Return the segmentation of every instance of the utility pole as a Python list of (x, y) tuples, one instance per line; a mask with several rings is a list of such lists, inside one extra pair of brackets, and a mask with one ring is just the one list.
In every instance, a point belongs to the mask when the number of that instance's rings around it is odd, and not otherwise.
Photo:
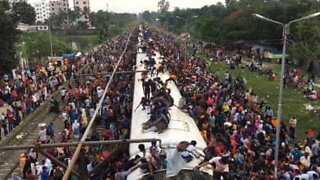
[(289, 28), (292, 23), (294, 23), (312, 18), (319, 16), (320, 16), (320, 12), (318, 12), (298, 19), (292, 20), (291, 21), (287, 23), (283, 23), (263, 16), (259, 14), (253, 14), (253, 16), (269, 22), (277, 24), (282, 26), (283, 30), (283, 35), (282, 33), (283, 41), (282, 57), (281, 66), (281, 71), (279, 79), (280, 79), (279, 86), (278, 111), (277, 114), (276, 139), (275, 154), (274, 172), (275, 178), (276, 179), (277, 179), (278, 171), (279, 151), (280, 141), (280, 135), (282, 116), (283, 95), (283, 89), (285, 65), (286, 48), (287, 42), (287, 38), (289, 34)]
[(49, 28), (49, 35), (50, 45), (50, 49), (51, 59), (53, 56), (53, 49), (52, 40), (51, 27), (51, 23), (50, 18), (48, 19), (49, 25), (48, 30)]

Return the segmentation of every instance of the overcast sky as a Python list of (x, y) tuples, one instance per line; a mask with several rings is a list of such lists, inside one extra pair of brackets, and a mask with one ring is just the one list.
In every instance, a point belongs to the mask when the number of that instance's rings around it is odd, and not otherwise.
[[(91, 11), (106, 10), (107, 5), (108, 3), (108, 7), (109, 11), (116, 12), (124, 12), (137, 13), (142, 12), (146, 10), (152, 11), (156, 11), (157, 9), (157, 5), (159, 0), (90, 0)], [(218, 2), (224, 2), (224, 0), (168, 0), (170, 4), (170, 10), (174, 10), (174, 7), (185, 8), (197, 8), (202, 7), (206, 5), (216, 4)], [(28, 0), (30, 3), (39, 1), (41, 0)], [(73, 6), (73, 0), (68, 0), (70, 1), (70, 5)]]

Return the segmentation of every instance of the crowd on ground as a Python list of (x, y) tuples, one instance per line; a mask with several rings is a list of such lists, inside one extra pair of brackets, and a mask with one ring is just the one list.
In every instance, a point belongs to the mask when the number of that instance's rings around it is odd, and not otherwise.
[[(204, 162), (199, 165), (199, 168), (209, 164), (212, 164), (215, 180), (223, 177), (226, 179), (247, 179), (243, 177), (251, 179), (274, 179), (275, 176), (280, 179), (318, 179), (320, 170), (319, 143), (320, 134), (316, 135), (311, 129), (306, 132), (305, 141), (301, 144), (297, 143), (295, 131), (299, 123), (294, 116), (288, 121), (288, 126), (282, 122), (280, 124), (280, 147), (279, 154), (278, 173), (275, 175), (274, 168), (275, 159), (274, 159), (276, 139), (275, 136), (278, 121), (274, 114), (273, 109), (251, 89), (246, 88), (245, 79), (239, 75), (235, 77), (226, 71), (224, 78), (220, 79), (217, 75), (206, 72), (206, 62), (197, 57), (192, 57), (186, 61), (181, 56), (178, 43), (173, 40), (172, 37), (156, 32), (152, 32), (152, 39), (159, 39), (159, 51), (166, 61), (165, 69), (178, 78), (176, 82), (184, 99), (180, 102), (185, 102), (180, 106), (186, 109), (196, 122), (201, 133), (208, 145), (204, 151), (205, 157)], [(190, 143), (189, 141), (182, 150), (194, 145), (196, 142)], [(195, 157), (194, 152), (188, 155)], [(161, 44), (161, 39), (167, 42)]]
[[(302, 90), (305, 97), (311, 101), (320, 100), (319, 93), (315, 90), (315, 76), (312, 72), (308, 77), (304, 76), (300, 67), (294, 67), (290, 66), (286, 68), (283, 79), (283, 86), (293, 88), (297, 90)], [(256, 57), (258, 58), (253, 57), (250, 62), (243, 61), (241, 57), (243, 52), (239, 51), (233, 56), (229, 57), (227, 56), (225, 60), (226, 64), (231, 68), (229, 69), (234, 69), (240, 67), (244, 68), (247, 67), (250, 71), (255, 72), (260, 75), (267, 75), (269, 80), (274, 81), (276, 80), (276, 74), (269, 68), (264, 68), (262, 64), (267, 64), (262, 57)], [(223, 51), (219, 51), (214, 59), (218, 60), (223, 60)]]
[(12, 76), (5, 75), (4, 82), (3, 86), (0, 89), (0, 107), (7, 109), (6, 112), (2, 112), (0, 116), (0, 141), (2, 133), (6, 136), (16, 127), (20, 124), (22, 120), (32, 113), (46, 100), (66, 82), (70, 78), (78, 73), (81, 64), (83, 64), (82, 60), (77, 59), (76, 61), (72, 60), (67, 63), (63, 63), (62, 61), (49, 60), (46, 67), (42, 66), (31, 67), (26, 69), (15, 69)]
[[(121, 36), (119, 36), (100, 45), (94, 53), (90, 53), (82, 59), (89, 65), (88, 72), (84, 72), (84, 75), (80, 74), (76, 74), (74, 84), (60, 89), (61, 100), (63, 104), (63, 109), (61, 115), (61, 123), (65, 124), (62, 132), (57, 131), (53, 123), (46, 125), (41, 125), (39, 130), (37, 143), (50, 144), (57, 142), (67, 142), (78, 141), (82, 136), (96, 109), (98, 103), (102, 97), (110, 77), (108, 73), (113, 72), (115, 65), (118, 61), (119, 57), (127, 42), (128, 32)], [(97, 123), (96, 126), (101, 126), (105, 129), (100, 134), (94, 126), (87, 137), (88, 142), (89, 141), (127, 139), (129, 138), (132, 107), (133, 79), (131, 73), (126, 74), (115, 74), (112, 83), (107, 91), (101, 107), (101, 111), (96, 119)], [(34, 157), (29, 154), (22, 154), (20, 160), (20, 167), (23, 177), (27, 179), (37, 179), (38, 177), (44, 180), (48, 179), (62, 179), (65, 169), (51, 162), (48, 158), (43, 162), (38, 157), (37, 152), (33, 152)], [(109, 152), (103, 148), (89, 148), (85, 153), (86, 160), (88, 166), (87, 172), (91, 178), (95, 178), (94, 167), (108, 157)], [(118, 67), (117, 71), (131, 71), (135, 62), (136, 52), (134, 48), (134, 43), (131, 43)], [(73, 153), (70, 147), (60, 147), (56, 148), (49, 148), (45, 151), (57, 158), (67, 166), (68, 165)], [(110, 176), (111, 173), (102, 173), (103, 176)], [(114, 170), (109, 172), (116, 172)]]
[[(159, 50), (164, 62), (157, 70), (167, 71), (171, 74), (168, 80), (172, 80), (176, 83), (183, 97), (179, 108), (186, 110), (195, 121), (207, 145), (203, 152), (204, 158), (203, 162), (196, 167), (199, 168), (211, 164), (215, 180), (216, 179), (274, 179), (275, 175), (278, 179), (319, 179), (320, 165), (320, 150), (319, 146), (320, 134), (316, 135), (312, 130), (307, 130), (304, 144), (299, 144), (295, 141), (296, 137), (295, 131), (299, 124), (298, 120), (293, 116), (289, 121), (288, 126), (280, 122), (280, 146), (279, 153), (278, 174), (274, 175), (275, 132), (279, 122), (274, 116), (273, 109), (251, 89), (247, 89), (244, 78), (239, 75), (234, 77), (226, 71), (224, 78), (220, 78), (214, 74), (207, 72), (206, 62), (194, 56), (187, 60), (183, 59), (178, 42), (174, 37), (156, 30), (146, 31), (146, 37), (152, 37), (153, 41), (145, 44), (145, 52)], [(110, 79), (98, 74), (93, 79), (77, 83), (76, 87), (70, 87), (61, 90), (62, 99), (65, 104), (65, 109), (62, 114), (62, 119), (65, 125), (65, 130), (59, 134), (58, 142), (64, 142), (80, 139), (93, 114), (97, 101), (102, 97), (106, 83)], [(165, 155), (154, 141), (148, 150), (143, 144), (139, 145), (140, 154), (132, 159), (124, 153), (113, 160), (108, 159), (110, 154), (105, 149), (95, 148), (86, 150), (87, 171), (91, 179), (124, 179), (134, 170), (139, 167), (152, 176), (155, 170), (166, 168)], [(130, 121), (132, 110), (133, 76), (130, 74), (116, 76), (111, 86), (107, 92), (101, 110), (101, 120), (105, 127), (104, 131), (100, 134), (94, 129), (90, 134), (87, 140), (99, 140), (128, 139), (130, 132)], [(157, 122), (171, 120), (167, 117), (157, 116), (159, 111), (165, 115), (170, 101), (170, 93), (166, 87), (166, 82), (155, 82), (144, 79), (143, 88), (145, 96), (141, 101), (143, 108), (152, 104), (151, 119), (154, 126)], [(20, 163), (25, 178), (34, 179), (39, 176), (44, 180), (50, 177), (60, 180), (64, 172), (63, 168), (52, 163), (48, 159), (40, 163), (35, 152), (31, 150), (28, 155), (22, 155)], [(107, 53), (112, 49), (119, 51), (124, 48), (126, 40), (123, 36), (99, 46), (98, 50), (87, 58), (97, 65), (92, 65), (91, 72), (112, 71), (119, 57)], [(203, 155), (195, 150), (197, 142), (180, 143), (178, 148), (186, 162)], [(132, 70), (135, 64), (136, 50), (133, 42), (119, 66), (118, 71)], [(72, 151), (68, 148), (47, 149), (50, 154), (58, 158), (67, 165), (72, 155)], [(56, 133), (53, 126), (51, 125), (42, 129), (43, 137), (38, 139), (42, 143), (51, 143)], [(146, 62), (147, 69), (152, 70), (152, 58)], [(152, 83), (162, 84), (161, 88), (152, 89)], [(100, 165), (107, 161), (103, 171), (98, 170)], [(161, 125), (157, 128), (161, 132), (167, 128)], [(156, 93), (163, 99), (157, 99), (157, 95), (153, 98)]]

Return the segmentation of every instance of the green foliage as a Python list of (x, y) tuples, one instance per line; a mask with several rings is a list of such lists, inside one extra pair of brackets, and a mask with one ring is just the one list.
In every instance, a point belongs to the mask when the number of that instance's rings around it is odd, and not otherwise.
[(161, 14), (167, 13), (169, 9), (170, 5), (168, 1), (164, 0), (160, 0), (158, 3), (158, 12)]
[(99, 33), (99, 38), (101, 43), (102, 42), (106, 40), (106, 39), (115, 35), (116, 34), (121, 32), (127, 25), (137, 19), (135, 14), (123, 13), (112, 13), (99, 10), (101, 11), (96, 12), (92, 12), (90, 16), (90, 20), (92, 24), (92, 26), (96, 28)]
[(68, 52), (70, 52), (68, 49), (71, 49), (72, 47), (72, 42), (77, 43), (75, 44), (79, 47), (78, 48), (77, 50), (84, 51), (92, 50), (95, 46), (99, 44), (99, 39), (98, 35), (61, 35), (58, 34), (54, 35), (58, 40), (64, 43), (66, 47), (67, 47)]
[(68, 18), (69, 17), (71, 21), (76, 19), (76, 17), (70, 12), (67, 13), (63, 12), (58, 13), (60, 14), (55, 15), (51, 15), (50, 18), (50, 25), (52, 30), (57, 30), (61, 29), (62, 26), (62, 29), (66, 29), (67, 22)]
[(25, 2), (21, 2), (13, 3), (12, 7), (11, 9), (7, 1), (1, 1), (0, 4), (0, 71), (8, 71), (17, 66), (18, 62), (16, 55), (16, 49), (18, 45), (19, 47), (18, 40), (19, 40), (18, 36), (18, 32), (16, 29), (18, 22), (29, 24), (33, 24), (35, 20), (35, 12), (34, 8)]
[(320, 61), (320, 24), (319, 26), (320, 21), (319, 18), (311, 19), (307, 21), (299, 23), (295, 26), (294, 26), (292, 31), (291, 29), (291, 34), (289, 37), (290, 46), (289, 47), (289, 52), (298, 64), (305, 69), (311, 72), (319, 75), (320, 69), (319, 65)]
[(83, 16), (90, 18), (90, 16), (89, 9), (85, 7), (82, 11), (79, 7), (77, 7), (73, 10), (68, 10), (67, 12), (63, 12), (63, 11), (56, 15), (52, 15), (50, 18), (50, 23), (51, 25), (53, 30), (65, 30), (69, 31), (80, 30), (85, 30), (88, 28), (88, 24), (79, 20), (80, 17)]
[[(42, 32), (44, 33), (39, 33), (23, 34), (22, 39), (23, 42), (22, 49), (23, 56), (29, 59), (44, 59), (49, 56), (50, 56), (51, 52), (50, 41), (50, 37), (48, 32)], [(52, 41), (53, 53), (54, 56), (60, 56), (64, 53), (68, 53), (71, 52), (71, 49), (67, 48), (66, 44), (62, 41), (56, 38), (57, 37), (52, 37)]]
[(10, 8), (10, 6), (8, 2), (6, 1), (0, 1), (0, 12), (5, 12), (9, 10)]
[(7, 71), (15, 67), (17, 63), (17, 60), (15, 56), (15, 43), (17, 40), (17, 35), (16, 24), (12, 17), (6, 12), (9, 8), (9, 7), (5, 0), (4, 2), (0, 2), (0, 71), (2, 72)]
[[(320, 0), (229, 0), (226, 6), (220, 3), (213, 5), (205, 6), (199, 9), (181, 9), (177, 8), (171, 12), (166, 11), (165, 0), (160, 0), (158, 6), (158, 11), (160, 23), (154, 23), (154, 12), (145, 12), (142, 14), (143, 20), (160, 25), (164, 28), (177, 33), (188, 31), (194, 39), (200, 39), (209, 42), (213, 42), (219, 46), (228, 46), (233, 43), (239, 41), (250, 43), (257, 43), (262, 41), (281, 50), (282, 46), (282, 27), (278, 25), (256, 18), (251, 14), (256, 13), (281, 22), (286, 23), (292, 20), (306, 16), (319, 11), (320, 7)], [(320, 73), (320, 40), (320, 16), (306, 21), (293, 24), (290, 28), (289, 44), (288, 49), (291, 58), (306, 69), (315, 73)], [(198, 17), (194, 19), (190, 18), (196, 15)], [(177, 16), (181, 17), (178, 20)]]
[(141, 19), (144, 21), (148, 22), (157, 23), (157, 20), (160, 20), (156, 18), (158, 18), (158, 14), (155, 12), (145, 11), (141, 14), (140, 15)]
[(169, 24), (169, 16), (168, 12), (170, 5), (168, 1), (164, 0), (160, 0), (158, 3), (158, 7), (159, 19), (160, 23), (167, 26), (168, 28)]
[(36, 13), (35, 12), (34, 8), (29, 4), (25, 2), (17, 2), (12, 4), (12, 15), (15, 21), (27, 24), (34, 24), (35, 20)]

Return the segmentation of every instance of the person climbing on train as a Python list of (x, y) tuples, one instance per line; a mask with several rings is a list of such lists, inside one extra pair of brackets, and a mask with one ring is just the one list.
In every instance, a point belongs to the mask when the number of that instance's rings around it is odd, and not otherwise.
[(149, 100), (148, 100), (144, 97), (142, 97), (140, 102), (134, 111), (136, 111), (140, 106), (141, 104), (143, 108), (141, 109), (144, 110), (145, 110), (145, 108), (148, 104)]
[(197, 142), (194, 140), (193, 140), (189, 143), (187, 143), (183, 146), (178, 144), (177, 148), (181, 151), (181, 155), (183, 159), (185, 159), (186, 162), (191, 162), (194, 157), (199, 158), (201, 157), (199, 156), (203, 156), (196, 148)]
[(147, 100), (151, 99), (150, 98), (151, 92), (150, 84), (149, 81), (143, 81), (142, 83), (144, 95)]
[(156, 62), (154, 57), (150, 56), (149, 58), (148, 65), (148, 70), (153, 70), (153, 69), (156, 64)]
[(165, 82), (166, 82), (166, 85), (169, 81), (173, 81), (175, 84), (176, 85), (177, 85), (177, 81), (176, 83), (177, 79), (178, 79), (176, 74), (172, 73), (171, 73), (169, 77)]
[(151, 177), (153, 177), (153, 173), (156, 169), (156, 163), (155, 159), (150, 152), (145, 149), (145, 145), (143, 144), (139, 144), (138, 147), (141, 154), (142, 155), (138, 155), (141, 157), (141, 162), (140, 167), (142, 171), (146, 173), (148, 172)]
[(151, 92), (151, 95), (154, 96), (155, 96), (156, 93), (158, 89), (157, 87), (157, 83), (153, 80), (149, 79), (149, 84)]
[(167, 129), (170, 122), (170, 115), (168, 110), (169, 106), (168, 102), (162, 97), (157, 97), (152, 99), (152, 104), (153, 108), (151, 110), (151, 115), (149, 120), (143, 124), (143, 129), (148, 129), (154, 126), (156, 127), (156, 131), (160, 133), (161, 133), (166, 129)]
[(224, 180), (225, 179), (228, 179), (229, 169), (229, 157), (225, 155), (221, 156), (219, 156), (211, 158), (209, 161), (203, 162), (196, 166), (196, 168), (199, 168), (204, 167), (210, 164), (212, 165), (212, 169), (214, 173), (214, 179), (221, 179), (222, 176)]

